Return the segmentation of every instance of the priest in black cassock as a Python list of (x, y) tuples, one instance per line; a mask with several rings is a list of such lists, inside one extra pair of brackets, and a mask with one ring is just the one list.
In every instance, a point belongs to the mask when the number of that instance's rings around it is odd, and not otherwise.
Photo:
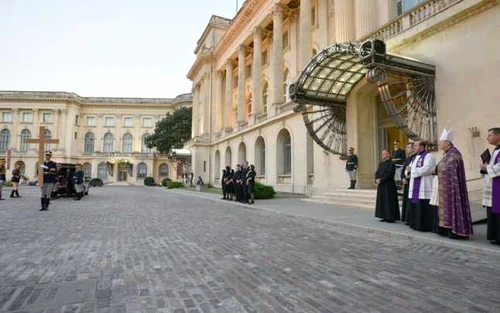
[(414, 143), (412, 142), (406, 146), (406, 152), (407, 156), (403, 165), (401, 173), (401, 177), (403, 185), (403, 192), (402, 213), (402, 217), (401, 215), (402, 222), (406, 223), (408, 226), (410, 222), (411, 211), (410, 213), (411, 207), (411, 202), (408, 198), (409, 188), (410, 170), (409, 166), (413, 161), (416, 155), (414, 148)]
[(377, 187), (377, 196), (375, 217), (380, 218), (382, 222), (394, 223), (396, 220), (400, 220), (399, 204), (397, 190), (394, 177), (395, 175), (395, 165), (391, 159), (391, 154), (386, 150), (382, 150), (382, 162), (380, 163), (375, 175)]

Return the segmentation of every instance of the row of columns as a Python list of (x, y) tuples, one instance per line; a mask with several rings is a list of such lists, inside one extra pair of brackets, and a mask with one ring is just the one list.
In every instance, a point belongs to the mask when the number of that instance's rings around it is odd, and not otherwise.
[[(230, 58), (226, 61), (224, 73), (219, 71), (214, 75), (216, 100), (215, 112), (215, 130), (220, 131), (225, 127), (229, 127), (234, 120), (237, 124), (245, 121), (246, 86), (246, 56), (249, 49), (244, 45), (240, 45), (238, 49), (238, 85), (236, 110), (237, 114), (233, 117), (233, 89), (234, 83), (233, 72), (235, 64)], [(377, 1), (371, 0), (336, 0), (329, 3), (333, 6), (335, 17), (335, 42), (341, 42), (352, 41), (363, 36), (376, 29), (378, 20), (377, 9)], [(271, 77), (271, 104), (282, 104), (285, 91), (283, 87), (283, 72), (284, 68), (283, 51), (283, 35), (284, 5), (276, 3), (273, 10), (273, 34), (270, 58)], [(262, 41), (263, 31), (260, 27), (256, 27), (253, 32), (252, 81), (252, 105), (251, 118), (261, 114), (262, 104)], [(299, 31), (298, 38), (299, 50), (297, 67), (301, 69), (305, 67), (312, 57), (312, 22), (311, 18), (312, 0), (301, 0), (299, 15)], [(209, 87), (204, 78), (199, 88), (194, 90), (193, 107), (200, 106), (199, 110), (194, 110), (194, 120), (200, 123), (193, 128), (193, 135), (200, 135), (207, 131), (209, 121), (204, 119), (208, 114)], [(319, 0), (317, 11), (320, 7), (322, 14), (326, 14), (326, 0)], [(200, 93), (204, 99), (199, 99)], [(223, 82), (225, 75), (225, 85)]]

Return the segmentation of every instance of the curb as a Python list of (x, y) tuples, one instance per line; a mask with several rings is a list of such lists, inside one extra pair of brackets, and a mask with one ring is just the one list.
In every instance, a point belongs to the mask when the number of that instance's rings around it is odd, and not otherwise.
[(322, 223), (338, 226), (345, 228), (357, 228), (367, 233), (371, 233), (388, 236), (392, 238), (403, 238), (411, 242), (423, 243), (427, 243), (442, 247), (451, 248), (473, 253), (478, 254), (482, 254), (496, 256), (500, 256), (500, 249), (492, 249), (480, 247), (474, 247), (453, 241), (440, 239), (439, 237), (435, 239), (431, 238), (423, 237), (416, 235), (410, 235), (396, 231), (385, 230), (343, 222), (323, 219), (275, 210), (258, 205), (251, 205), (204, 196), (202, 193), (193, 191), (187, 191), (183, 192), (170, 189), (171, 190), (165, 189), (165, 191), (181, 195), (199, 198), (216, 202), (229, 204), (246, 208), (248, 209), (261, 210), (292, 217), (298, 217)]

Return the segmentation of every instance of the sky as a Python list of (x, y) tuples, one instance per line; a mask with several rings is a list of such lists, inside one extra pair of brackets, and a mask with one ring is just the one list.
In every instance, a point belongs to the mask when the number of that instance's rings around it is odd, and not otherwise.
[[(195, 59), (194, 50), (211, 16), (216, 15), (232, 18), (236, 15), (237, 0), (26, 0), (0, 0), (0, 90), (61, 91), (76, 93), (81, 96), (128, 97), (154, 97), (171, 98), (191, 91), (191, 83), (186, 76)], [(244, 0), (239, 0), (239, 8)]]

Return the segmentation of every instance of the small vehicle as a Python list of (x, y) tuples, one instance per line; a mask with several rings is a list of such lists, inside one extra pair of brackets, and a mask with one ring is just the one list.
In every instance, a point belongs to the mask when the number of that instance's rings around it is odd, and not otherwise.
[[(76, 194), (75, 190), (74, 185), (70, 183), (70, 177), (72, 177), (76, 170), (76, 165), (72, 163), (61, 163), (56, 172), (57, 179), (54, 190), (51, 195), (56, 198), (62, 196), (71, 197)], [(84, 189), (84, 195), (89, 195), (89, 181), (85, 178), (83, 183)]]

